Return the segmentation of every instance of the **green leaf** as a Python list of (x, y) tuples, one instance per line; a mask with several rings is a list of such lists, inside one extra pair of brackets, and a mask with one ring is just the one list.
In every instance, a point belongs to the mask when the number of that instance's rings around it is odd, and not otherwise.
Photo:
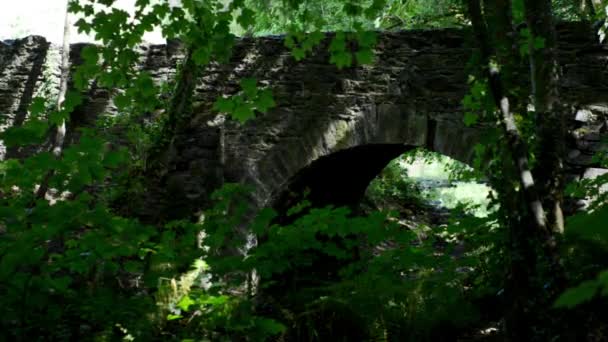
[(524, 21), (524, 16), (525, 12), (524, 5), (524, 1), (522, 0), (513, 0), (512, 3), (512, 10), (514, 22), (515, 24), (519, 24), (520, 22)]
[[(471, 94), (467, 94), (463, 99), (463, 105), (465, 109), (467, 109), (475, 111), (481, 109), (482, 101), (483, 99), (480, 98), (472, 95)], [(488, 109), (493, 110), (494, 106)]]
[(356, 16), (360, 15), (363, 11), (363, 8), (353, 2), (348, 2), (344, 5), (343, 9), (346, 14), (350, 16)]
[[(141, 271), (142, 269), (142, 262), (138, 261), (127, 261), (124, 265), (125, 272), (126, 271), (132, 273), (137, 273)], [(123, 255), (127, 256), (130, 255), (126, 253)]]
[(375, 32), (371, 31), (361, 31), (363, 32), (358, 32), (357, 37), (358, 42), (361, 47), (365, 47), (369, 48), (373, 47), (376, 43), (377, 39), (377, 35)]
[(372, 50), (370, 49), (365, 49), (358, 51), (356, 54), (356, 58), (359, 64), (372, 64), (373, 62), (374, 55)]
[(265, 113), (271, 108), (275, 108), (276, 104), (273, 97), (272, 92), (270, 89), (265, 89), (260, 92), (260, 93), (256, 103), (257, 110), (263, 113)]
[(89, 64), (96, 64), (99, 60), (99, 53), (97, 48), (93, 45), (88, 45), (83, 48), (81, 52), (81, 56), (86, 63)]
[(463, 121), (466, 126), (471, 126), (477, 123), (478, 121), (478, 115), (474, 113), (470, 112), (465, 112), (464, 115)]
[(130, 97), (124, 94), (120, 94), (116, 96), (115, 96), (113, 100), (114, 103), (120, 111), (124, 110), (129, 106), (130, 102)]
[(118, 167), (126, 161), (127, 157), (127, 155), (126, 150), (122, 149), (122, 150), (115, 151), (111, 151), (106, 154), (104, 159), (103, 164), (105, 167), (114, 168)]
[(297, 48), (292, 49), (292, 54), (296, 61), (298, 61), (302, 60), (305, 56), (305, 52), (303, 49), (299, 48), (295, 47)]
[(332, 40), (329, 47), (330, 52), (338, 52), (345, 51), (346, 47), (345, 33), (341, 32), (337, 32), (335, 36)]
[(191, 299), (187, 294), (186, 296), (182, 297), (182, 298), (177, 304), (178, 307), (185, 311), (188, 311), (189, 307), (197, 302)]
[(51, 282), (50, 286), (54, 289), (61, 293), (62, 293), (68, 290), (68, 286), (71, 284), (72, 280), (73, 279), (67, 276), (63, 276), (57, 278), (51, 279)]
[(244, 123), (249, 120), (255, 117), (255, 115), (251, 105), (244, 103), (235, 108), (234, 112), (232, 113), (232, 117), (242, 123)]
[(209, 46), (208, 45), (204, 45), (199, 47), (194, 51), (192, 57), (194, 61), (197, 65), (206, 65), (210, 62), (211, 56), (211, 50)]
[(256, 96), (258, 91), (257, 86), (257, 80), (254, 78), (243, 78), (240, 83), (240, 85), (243, 90), (248, 97), (253, 98)]
[(275, 335), (284, 332), (286, 329), (286, 327), (280, 323), (274, 320), (266, 318), (256, 318), (255, 323), (255, 325), (267, 334), (270, 335)]
[(292, 33), (288, 33), (285, 38), (284, 40), (284, 44), (286, 47), (291, 49), (295, 47), (296, 45), (294, 38), (291, 34)]
[(545, 46), (545, 39), (541, 37), (536, 37), (534, 40), (534, 47), (536, 50), (543, 49)]
[(562, 308), (571, 308), (587, 301), (591, 300), (595, 295), (599, 289), (599, 285), (597, 281), (593, 280), (594, 281), (584, 281), (579, 285), (573, 288), (568, 289), (563, 293), (559, 297), (554, 304), (555, 307)]
[(377, 18), (385, 7), (386, 5), (387, 0), (373, 0), (372, 4), (365, 10), (365, 15), (368, 20), (373, 20)]
[(485, 96), (486, 90), (486, 85), (482, 82), (480, 82), (476, 81), (471, 88), (471, 93), (474, 97), (479, 98), (483, 98), (481, 97)]
[(33, 117), (39, 116), (39, 114), (43, 113), (46, 108), (46, 101), (44, 98), (40, 97), (37, 97), (33, 98), (29, 108), (30, 115)]
[(65, 111), (53, 111), (49, 116), (49, 121), (55, 125), (59, 125), (63, 123), (69, 116), (69, 114)]
[(210, 296), (201, 301), (202, 304), (207, 304), (217, 306), (222, 305), (228, 302), (228, 296), (222, 295), (220, 296)]
[(83, 99), (80, 93), (76, 91), (72, 90), (67, 92), (64, 103), (63, 104), (64, 110), (69, 113), (73, 111), (76, 107), (82, 104)]
[(24, 166), (29, 169), (33, 170), (44, 171), (54, 168), (57, 164), (57, 160), (52, 153), (48, 152), (41, 152), (29, 158), (24, 162)]
[(325, 34), (322, 32), (317, 30), (309, 34), (308, 39), (311, 43), (311, 49), (312, 47), (312, 46), (317, 45), (325, 38)]
[(520, 56), (523, 57), (529, 54), (529, 46), (527, 42), (523, 43), (521, 43), (519, 49)]
[(332, 63), (336, 65), (340, 70), (341, 68), (351, 66), (352, 62), (352, 56), (350, 53), (344, 52), (340, 52), (333, 54), (330, 58), (330, 63)]
[(604, 206), (590, 213), (584, 212), (575, 215), (567, 219), (566, 232), (570, 234), (576, 234), (584, 237), (591, 238), (601, 237), (608, 240), (608, 225), (605, 223), (608, 222), (608, 206)]
[(241, 10), (241, 14), (237, 17), (237, 22), (242, 28), (246, 30), (248, 29), (255, 24), (255, 12), (248, 8), (242, 8)]
[(219, 97), (216, 101), (213, 106), (213, 109), (219, 112), (227, 113), (231, 113), (234, 111), (235, 105), (234, 101), (230, 98)]
[(294, 206), (288, 209), (287, 213), (287, 216), (292, 216), (297, 214), (301, 212), (305, 209), (309, 207), (310, 207), (311, 203), (307, 200), (303, 200)]
[(46, 137), (46, 133), (48, 129), (48, 122), (36, 119), (28, 120), (22, 127), (10, 127), (0, 134), (0, 136), (4, 141), (5, 145), (10, 147), (37, 144), (42, 143)]
[(89, 23), (83, 18), (82, 18), (77, 21), (76, 21), (74, 25), (78, 28), (78, 33), (82, 33), (89, 34), (92, 30), (92, 25)]
[(146, 72), (140, 74), (137, 80), (137, 87), (141, 94), (146, 98), (154, 97), (156, 95), (157, 91), (152, 78), (151, 75)]
[(68, 3), (68, 12), (71, 13), (75, 13), (82, 12), (83, 10), (83, 6), (80, 5), (78, 1), (70, 0)]

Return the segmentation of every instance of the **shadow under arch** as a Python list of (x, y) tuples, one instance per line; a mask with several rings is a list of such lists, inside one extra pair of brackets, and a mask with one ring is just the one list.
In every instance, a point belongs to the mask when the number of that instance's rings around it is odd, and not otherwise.
[(328, 205), (339, 206), (353, 206), (359, 203), (370, 183), (388, 164), (391, 160), (416, 147), (403, 144), (366, 144), (338, 151), (317, 159), (294, 175), (282, 190), (274, 194), (269, 203), (282, 217), (292, 207), (306, 197), (313, 207), (323, 207)]

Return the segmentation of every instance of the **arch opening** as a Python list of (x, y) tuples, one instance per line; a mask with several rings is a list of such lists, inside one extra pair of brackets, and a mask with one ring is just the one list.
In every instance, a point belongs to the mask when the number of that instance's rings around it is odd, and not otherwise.
[(370, 182), (394, 159), (413, 148), (413, 147), (401, 144), (369, 144), (342, 150), (320, 158), (301, 170), (292, 178), (281, 192), (272, 197), (271, 206), (281, 214), (305, 198), (310, 202), (312, 207), (323, 207), (328, 205), (353, 207), (361, 201)]
[(467, 214), (483, 218), (489, 214), (489, 194), (493, 191), (484, 176), (469, 166), (457, 160), (439, 153), (423, 149), (415, 149), (407, 152), (392, 160), (371, 182), (366, 191), (364, 200), (375, 209), (384, 211), (389, 210), (396, 210), (402, 213), (411, 211), (420, 207), (432, 207), (441, 209), (446, 213), (454, 209), (466, 207)]
[(308, 200), (311, 207), (346, 206), (358, 212), (373, 210), (395, 210), (402, 212), (417, 206), (435, 207), (450, 210), (468, 203), (470, 214), (483, 217), (487, 215), (488, 194), (492, 191), (483, 176), (464, 163), (439, 153), (409, 145), (397, 144), (368, 144), (345, 149), (320, 158), (301, 170), (289, 181), (284, 189), (272, 197), (271, 205), (281, 216), (304, 199)]

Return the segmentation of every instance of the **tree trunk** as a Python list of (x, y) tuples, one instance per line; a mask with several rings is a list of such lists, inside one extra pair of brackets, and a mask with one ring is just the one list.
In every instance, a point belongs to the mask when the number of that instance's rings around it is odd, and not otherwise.
[(511, 146), (511, 157), (513, 162), (517, 167), (519, 171), (519, 181), (523, 192), (527, 200), (529, 209), (533, 214), (534, 221), (540, 231), (546, 229), (545, 214), (535, 187), (534, 181), (531, 170), (529, 169), (528, 152), (527, 144), (521, 136), (510, 108), (510, 104), (508, 95), (504, 90), (504, 82), (498, 67), (491, 62), (491, 58), (497, 54), (492, 47), (491, 42), (479, 2), (475, 0), (467, 0), (469, 12), (474, 30), (480, 44), (483, 66), (486, 68), (490, 89), (494, 97), (495, 103), (501, 114), (503, 131), (508, 139)]
[[(564, 180), (563, 161), (566, 150), (566, 108), (559, 103), (559, 66), (556, 53), (557, 45), (557, 40), (551, 0), (525, 0), (525, 13), (528, 26), (533, 41), (529, 45), (530, 78), (533, 98), (536, 130), (536, 136), (538, 140), (537, 161), (534, 174), (538, 182), (538, 189), (541, 201), (547, 213), (547, 229), (540, 238), (546, 256), (550, 257), (548, 266), (545, 270), (545, 277), (551, 281), (545, 292), (550, 300), (564, 290), (566, 277), (558, 252), (557, 239), (564, 231), (564, 215), (562, 209), (564, 186)], [(537, 42), (544, 42), (543, 47), (535, 46)]]
[[(529, 150), (515, 123), (510, 98), (515, 92), (519, 62), (519, 58), (515, 44), (512, 26), (510, 0), (484, 0), (483, 12), (478, 0), (467, 0), (470, 18), (481, 48), (482, 62), (487, 72), (490, 89), (501, 116), (503, 130), (508, 142), (506, 149), (510, 151), (512, 167), (505, 159), (502, 178), (497, 180), (503, 184), (499, 188), (504, 223), (509, 229), (509, 254), (510, 272), (506, 285), (507, 292), (510, 299), (510, 307), (506, 315), (508, 335), (514, 340), (525, 340), (531, 337), (534, 321), (538, 322), (538, 310), (546, 310), (546, 295), (538, 296), (546, 290), (539, 287), (535, 280), (543, 269), (537, 265), (549, 263), (549, 271), (555, 274), (553, 279), (562, 279), (562, 272), (559, 262), (559, 257), (545, 212), (546, 198), (539, 192), (528, 163)], [(515, 191), (510, 185), (509, 177), (519, 177), (521, 192)], [(556, 170), (545, 170), (543, 181), (560, 174), (561, 168)], [(540, 162), (543, 168), (556, 168), (555, 163)], [(522, 196), (525, 201), (525, 206), (518, 202)], [(521, 104), (525, 108), (525, 95)], [(551, 210), (551, 215), (555, 215), (555, 210)], [(550, 224), (557, 222), (555, 217)]]
[[(553, 233), (564, 233), (564, 220), (562, 209), (564, 181), (563, 176), (563, 158), (565, 154), (565, 142), (566, 134), (564, 109), (559, 107), (558, 98), (558, 64), (556, 58), (556, 34), (553, 20), (551, 0), (525, 0), (525, 5), (527, 24), (532, 36), (532, 40), (529, 45), (529, 49), (532, 89), (538, 140), (537, 165), (535, 172), (538, 181), (540, 197), (547, 212), (547, 226)], [(544, 42), (543, 49), (536, 45)]]
[[(70, 25), (69, 12), (66, 4), (66, 10), (65, 15), (64, 26), (63, 41), (61, 55), (61, 65), (60, 72), (61, 70), (59, 93), (57, 103), (57, 108), (60, 109), (65, 99), (67, 91), (70, 65), (69, 64), (70, 42)], [(59, 126), (58, 126), (52, 151), (57, 156), (61, 155), (65, 139), (66, 131), (66, 123), (64, 119)]]
[[(61, 54), (60, 79), (59, 90), (57, 101), (57, 110), (60, 110), (65, 100), (68, 86), (70, 63), (69, 59), (70, 49), (70, 18), (68, 8), (69, 0), (67, 0), (65, 13), (63, 39)], [(55, 129), (55, 135), (52, 140), (50, 150), (58, 159), (61, 156), (65, 142), (66, 130), (66, 124), (65, 120), (63, 120)], [(50, 180), (55, 173), (51, 170), (46, 174), (36, 192), (36, 198), (44, 198), (48, 190)]]

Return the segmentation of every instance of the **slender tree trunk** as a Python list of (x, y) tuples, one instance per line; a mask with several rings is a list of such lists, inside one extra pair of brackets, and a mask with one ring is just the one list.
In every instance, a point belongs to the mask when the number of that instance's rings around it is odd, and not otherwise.
[[(535, 120), (539, 145), (538, 151), (537, 166), (535, 172), (539, 185), (539, 192), (547, 212), (547, 223), (550, 230), (557, 233), (564, 233), (564, 219), (562, 210), (564, 182), (563, 177), (563, 158), (565, 154), (565, 146), (566, 130), (564, 110), (558, 103), (558, 88), (559, 72), (556, 57), (556, 34), (553, 19), (551, 0), (525, 0), (526, 17), (528, 26), (534, 43), (529, 43), (529, 49), (531, 76), (531, 82), (535, 112)], [(544, 48), (539, 48), (535, 42), (544, 42)]]
[[(57, 101), (57, 110), (60, 110), (65, 100), (68, 86), (70, 63), (69, 59), (70, 49), (70, 29), (71, 31), (70, 18), (68, 8), (69, 0), (66, 0), (66, 4), (64, 24), (63, 40), (61, 54), (60, 79), (59, 90)], [(52, 140), (50, 150), (58, 159), (61, 156), (65, 142), (66, 130), (66, 123), (64, 119), (56, 128), (55, 135)], [(54, 174), (54, 171), (50, 170), (44, 177), (36, 193), (36, 198), (44, 198), (48, 190), (50, 180)]]
[[(564, 215), (562, 209), (564, 197), (564, 177), (563, 162), (566, 150), (566, 109), (559, 101), (559, 65), (557, 59), (557, 40), (551, 0), (524, 0), (527, 24), (533, 40), (529, 45), (530, 78), (534, 107), (536, 134), (538, 140), (537, 157), (537, 163), (534, 174), (538, 182), (538, 191), (544, 207), (547, 213), (547, 229), (541, 237), (546, 256), (550, 257), (548, 266), (544, 270), (546, 279), (550, 280), (551, 286), (546, 289), (547, 295), (549, 299), (565, 289), (566, 278), (558, 250), (557, 239), (564, 231)], [(542, 41), (544, 46), (540, 48), (535, 44)]]
[(522, 190), (526, 197), (529, 209), (533, 214), (534, 222), (540, 230), (546, 230), (546, 224), (545, 213), (539, 197), (536, 191), (534, 180), (529, 166), (528, 153), (528, 147), (517, 128), (513, 114), (510, 108), (510, 101), (508, 95), (503, 89), (504, 83), (498, 66), (491, 62), (491, 58), (496, 54), (490, 43), (491, 42), (486, 25), (484, 21), (480, 3), (476, 0), (467, 0), (469, 12), (474, 30), (480, 44), (482, 58), (482, 62), (486, 68), (490, 88), (502, 118), (502, 124), (503, 130), (508, 139), (511, 146), (511, 157), (519, 172), (519, 180)]
[[(513, 168), (505, 162), (501, 199), (504, 223), (508, 226), (510, 238), (510, 276), (506, 284), (509, 295), (511, 306), (506, 316), (508, 334), (514, 340), (525, 340), (530, 338), (539, 305), (547, 305), (537, 296), (545, 290), (537, 286), (534, 279), (539, 277), (538, 261), (547, 265), (557, 279), (562, 279), (562, 272), (549, 221), (546, 216), (544, 194), (539, 191), (528, 162), (529, 150), (515, 123), (510, 98), (516, 85), (519, 60), (513, 34), (510, 1), (506, 0), (484, 0), (483, 11), (479, 0), (467, 0), (470, 18), (481, 48), (482, 62), (486, 69), (490, 88), (502, 118), (502, 127), (508, 142), (511, 160), (517, 171), (508, 171)], [(520, 186), (526, 206), (522, 206), (518, 201), (522, 194), (510, 188), (509, 175), (519, 177)], [(541, 176), (548, 177), (561, 173), (559, 169), (555, 171), (549, 169)], [(555, 167), (553, 162), (547, 165), (541, 164), (543, 168)]]
[[(68, 86), (68, 82), (70, 65), (69, 61), (70, 45), (70, 31), (71, 27), (70, 22), (69, 12), (66, 8), (64, 23), (63, 41), (61, 55), (61, 66), (60, 71), (61, 71), (59, 92), (58, 96), (57, 105), (58, 110), (62, 106), (66, 96)], [(60, 156), (64, 144), (66, 132), (66, 123), (64, 119), (59, 126), (58, 126), (52, 151), (56, 156)]]

